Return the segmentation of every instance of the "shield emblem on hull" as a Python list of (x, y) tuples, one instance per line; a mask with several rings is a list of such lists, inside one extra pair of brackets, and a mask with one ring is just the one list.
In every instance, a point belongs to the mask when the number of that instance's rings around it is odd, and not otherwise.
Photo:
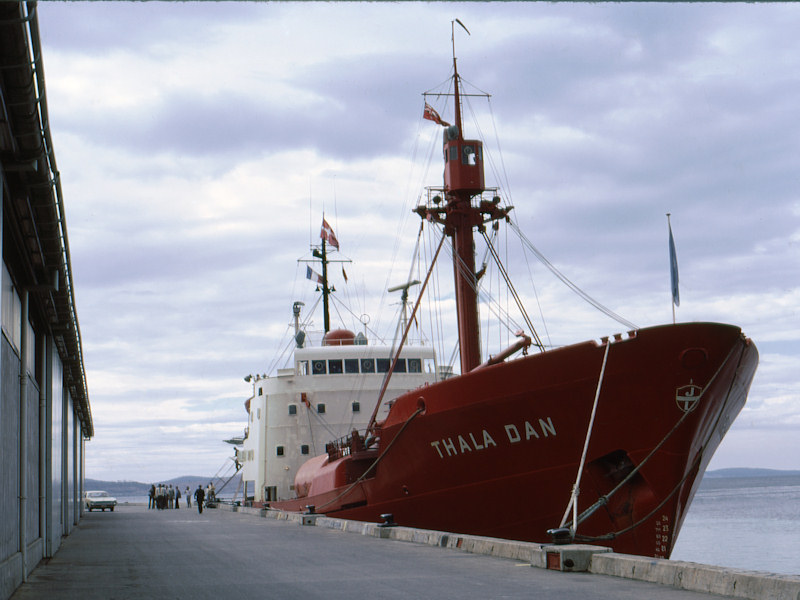
[(702, 388), (692, 383), (676, 388), (676, 401), (679, 408), (684, 412), (691, 412), (696, 407), (702, 392)]

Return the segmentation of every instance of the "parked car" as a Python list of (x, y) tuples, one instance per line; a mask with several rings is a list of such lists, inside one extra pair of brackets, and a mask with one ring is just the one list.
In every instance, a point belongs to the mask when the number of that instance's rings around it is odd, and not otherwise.
[(94, 509), (100, 509), (104, 511), (108, 509), (113, 512), (117, 502), (115, 498), (111, 496), (105, 491), (101, 491), (89, 491), (85, 492), (85, 507), (90, 512)]

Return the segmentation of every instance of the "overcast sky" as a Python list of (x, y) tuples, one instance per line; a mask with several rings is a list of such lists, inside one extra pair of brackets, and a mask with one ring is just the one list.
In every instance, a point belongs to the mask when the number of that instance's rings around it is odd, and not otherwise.
[[(800, 37), (800, 6), (792, 4), (315, 3), (67, 3), (38, 4), (51, 127), (65, 198), (74, 278), (95, 436), (87, 445), (86, 474), (89, 478), (152, 481), (184, 475), (211, 475), (225, 464), (232, 451), (222, 440), (243, 431), (250, 388), (242, 376), (270, 371), (290, 323), (292, 301), (315, 302), (314, 286), (304, 278), (309, 244), (316, 241), (323, 210), (340, 241), (350, 280), (333, 282), (356, 315), (367, 314), (379, 335), (391, 335), (396, 298), (381, 296), (383, 288), (406, 279), (418, 219), (410, 214), (422, 185), (440, 184), (439, 127), (422, 119), (422, 92), (440, 88), (451, 72), (451, 20), (458, 17), (471, 31), (456, 36), (459, 71), (470, 84), (493, 95), (489, 106), (474, 98), (475, 112), (495, 117), (482, 127), (500, 176), (487, 172), (487, 184), (501, 185), (526, 236), (567, 276), (599, 301), (641, 327), (671, 322), (666, 213), (671, 213), (682, 279), (678, 321), (708, 320), (737, 324), (757, 343), (762, 358), (748, 401), (710, 467), (800, 468), (800, 249)], [(588, 308), (533, 263), (519, 287), (526, 299), (538, 294), (550, 344), (598, 339), (625, 328)]]

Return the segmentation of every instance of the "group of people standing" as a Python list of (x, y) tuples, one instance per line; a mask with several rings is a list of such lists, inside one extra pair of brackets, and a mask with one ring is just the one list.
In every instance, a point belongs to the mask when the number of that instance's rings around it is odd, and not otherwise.
[[(149, 493), (148, 509), (179, 509), (180, 499), (183, 494), (178, 486), (159, 484), (158, 485), (152, 484)], [(187, 500), (188, 506), (191, 506), (191, 500), (188, 485), (185, 492), (185, 496)]]
[(185, 497), (187, 505), (190, 509), (192, 496), (194, 495), (199, 514), (202, 513), (204, 505), (216, 501), (214, 484), (210, 482), (204, 491), (200, 484), (192, 495), (189, 486), (185, 487), (183, 494), (177, 485), (152, 484), (149, 493), (148, 509), (179, 509), (179, 507), (181, 497)]

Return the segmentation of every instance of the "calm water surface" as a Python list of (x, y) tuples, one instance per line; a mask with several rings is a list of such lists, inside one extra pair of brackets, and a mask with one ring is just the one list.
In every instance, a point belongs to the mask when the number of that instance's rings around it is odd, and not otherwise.
[(705, 478), (690, 508), (671, 558), (675, 560), (689, 561), (740, 569), (766, 571), (800, 576), (800, 476), (779, 476), (781, 477)]

